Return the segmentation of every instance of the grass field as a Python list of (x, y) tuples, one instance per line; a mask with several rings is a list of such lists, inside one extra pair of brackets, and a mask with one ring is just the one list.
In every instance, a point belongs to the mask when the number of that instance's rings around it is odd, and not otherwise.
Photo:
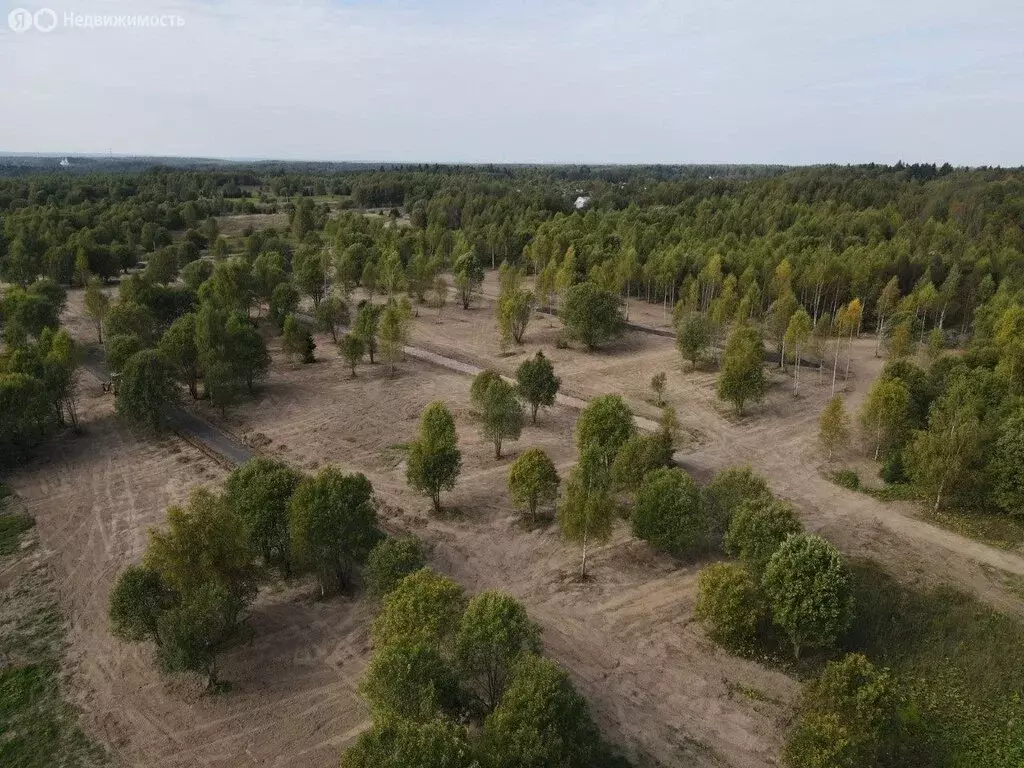
[(72, 768), (103, 765), (106, 761), (105, 752), (85, 736), (79, 727), (77, 710), (65, 699), (62, 684), (62, 655), (65, 642), (64, 622), (57, 607), (54, 591), (45, 567), (38, 558), (31, 517), (2, 513), (0, 520), (0, 584), (3, 590), (0, 605), (0, 736), (0, 765), (21, 768)]
[(847, 640), (847, 650), (864, 652), (878, 665), (890, 667), (900, 680), (907, 696), (901, 726), (911, 732), (905, 742), (913, 747), (900, 757), (900, 766), (984, 766), (988, 768), (1020, 768), (1024, 761), (1024, 623), (990, 608), (966, 593), (944, 586), (922, 590), (901, 585), (870, 561), (854, 564), (857, 618)]

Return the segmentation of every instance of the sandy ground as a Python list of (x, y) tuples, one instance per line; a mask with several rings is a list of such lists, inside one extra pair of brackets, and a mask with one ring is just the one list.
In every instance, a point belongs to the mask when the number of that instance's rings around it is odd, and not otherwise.
[[(715, 371), (692, 371), (675, 350), (674, 339), (634, 330), (594, 353), (556, 347), (562, 326), (556, 317), (535, 313), (520, 347), (502, 351), (493, 315), (493, 302), (486, 297), (497, 290), (490, 282), (484, 285), (484, 296), (473, 309), (447, 306), (438, 317), (436, 310), (423, 309), (414, 324), (413, 343), (436, 353), (512, 375), (519, 363), (540, 348), (551, 359), (565, 393), (586, 399), (611, 392), (622, 394), (636, 414), (656, 419), (658, 412), (649, 383), (652, 376), (664, 370), (668, 375), (666, 402), (675, 408), (685, 435), (676, 460), (704, 481), (721, 468), (748, 463), (768, 478), (776, 493), (796, 503), (806, 526), (825, 535), (849, 554), (874, 558), (906, 582), (948, 582), (966, 588), (1003, 609), (1024, 614), (1024, 604), (991, 568), (1024, 576), (1022, 551), (1008, 552), (982, 544), (919, 519), (915, 504), (883, 503), (864, 494), (840, 488), (826, 478), (830, 466), (817, 441), (819, 415), (832, 393), (830, 372), (803, 367), (800, 374), (800, 397), (795, 397), (792, 365), (784, 373), (773, 367), (769, 392), (763, 403), (751, 406), (742, 420), (717, 398)], [(845, 376), (845, 347), (841, 355), (837, 391), (842, 394), (856, 431), (856, 414), (885, 361), (874, 356), (875, 341), (867, 337), (852, 342), (849, 380)]]
[[(553, 527), (528, 533), (521, 530), (504, 491), (509, 464), (526, 447), (540, 446), (548, 452), (564, 477), (576, 457), (571, 442), (577, 412), (560, 406), (542, 414), (537, 426), (528, 426), (519, 441), (507, 444), (506, 457), (495, 462), (491, 445), (479, 435), (468, 405), (469, 377), (408, 359), (391, 378), (383, 366), (362, 366), (353, 380), (324, 337), (318, 338), (320, 362), (312, 366), (280, 365), (273, 370), (259, 401), (236, 408), (226, 426), (267, 452), (310, 470), (329, 463), (368, 474), (384, 504), (389, 528), (414, 531), (433, 547), (432, 562), (473, 591), (497, 587), (518, 596), (543, 628), (547, 652), (568, 668), (594, 708), (599, 723), (612, 740), (627, 747), (643, 764), (773, 766), (797, 685), (782, 674), (724, 655), (691, 624), (696, 575), (702, 563), (677, 565), (636, 542), (623, 530), (593, 558), (594, 582), (582, 586), (575, 581), (580, 551), (564, 544)], [(431, 514), (429, 501), (406, 487), (403, 445), (414, 439), (421, 410), (433, 400), (443, 399), (456, 416), (464, 468), (456, 489), (443, 499), (448, 512), (442, 519)], [(758, 702), (738, 691), (759, 690), (767, 700)]]
[[(570, 670), (605, 733), (644, 765), (775, 766), (798, 684), (784, 675), (724, 654), (691, 622), (696, 576), (702, 563), (673, 563), (620, 531), (592, 557), (594, 580), (582, 586), (574, 579), (580, 555), (551, 528), (527, 532), (518, 526), (504, 489), (509, 464), (525, 447), (542, 446), (566, 476), (575, 457), (571, 439), (578, 411), (565, 405), (552, 408), (496, 461), (468, 411), (468, 376), (410, 358), (392, 378), (382, 366), (363, 365), (353, 380), (326, 336), (319, 336), (318, 364), (300, 367), (284, 360), (273, 342), (274, 366), (257, 399), (232, 410), (223, 426), (263, 451), (311, 471), (328, 463), (366, 473), (374, 484), (388, 528), (414, 531), (432, 546), (431, 562), (473, 591), (494, 586), (517, 595), (543, 628), (547, 652)], [(224, 676), (235, 684), (229, 696), (200, 698), (194, 683), (165, 684), (153, 668), (149, 652), (117, 643), (106, 630), (106, 594), (118, 569), (140, 557), (146, 528), (161, 521), (166, 504), (183, 499), (193, 484), (219, 482), (224, 472), (186, 443), (140, 441), (112, 419), (110, 400), (84, 379), (85, 437), (56, 439), (49, 460), (16, 474), (11, 483), (37, 516), (41, 540), (51, 553), (71, 622), (77, 692), (91, 732), (115, 747), (124, 765), (288, 765), (333, 766), (340, 751), (367, 722), (354, 690), (366, 660), (368, 607), (343, 600), (311, 601), (308, 588), (266, 592), (253, 609), (251, 645), (235, 649), (224, 661)], [(790, 376), (776, 373), (769, 397), (740, 421), (715, 398), (713, 373), (684, 369), (670, 339), (634, 331), (598, 354), (554, 347), (560, 329), (554, 317), (534, 317), (522, 349), (501, 353), (490, 308), (422, 310), (414, 328), (414, 344), (464, 362), (510, 372), (538, 347), (551, 357), (568, 393), (584, 398), (620, 391), (639, 415), (657, 416), (647, 382), (660, 370), (669, 373), (668, 398), (689, 435), (677, 457), (702, 480), (721, 467), (747, 462), (766, 475), (778, 493), (796, 502), (807, 526), (826, 535), (849, 554), (874, 557), (909, 582), (950, 581), (1008, 609), (1022, 606), (981, 563), (1024, 574), (1024, 560), (918, 521), (911, 506), (888, 505), (833, 485), (823, 477), (825, 462), (815, 443), (817, 417), (830, 391), (805, 369), (800, 399), (792, 397)], [(403, 446), (413, 439), (422, 407), (434, 399), (443, 399), (455, 414), (465, 463), (460, 483), (444, 500), (449, 513), (439, 518), (406, 484)], [(856, 343), (846, 402), (854, 410), (881, 366), (868, 339)], [(81, 297), (71, 293), (67, 326), (90, 341), (95, 331), (80, 319)]]
[(137, 766), (249, 766), (334, 765), (341, 750), (365, 726), (366, 711), (354, 688), (367, 659), (369, 610), (363, 605), (340, 599), (316, 603), (307, 588), (263, 592), (248, 618), (253, 639), (224, 656), (221, 674), (233, 685), (229, 695), (201, 697), (201, 684), (192, 680), (168, 682), (157, 673), (149, 649), (122, 644), (110, 636), (106, 617), (108, 590), (122, 568), (142, 557), (148, 527), (163, 523), (167, 505), (184, 500), (192, 486), (220, 484), (224, 472), (195, 448), (177, 439), (141, 440), (114, 419), (111, 396), (101, 394), (95, 380), (83, 375), (81, 405), (84, 434), (57, 437), (43, 460), (6, 479), (36, 517), (38, 533), (58, 585), (61, 603), (69, 619), (70, 668), (73, 672), (73, 698), (83, 711), (83, 728), (112, 748), (118, 764)]

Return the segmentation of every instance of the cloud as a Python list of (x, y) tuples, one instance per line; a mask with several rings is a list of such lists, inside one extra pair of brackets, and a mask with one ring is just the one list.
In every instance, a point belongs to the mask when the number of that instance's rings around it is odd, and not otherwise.
[(410, 0), (314, 0), (296, 5), (261, 0), (91, 1), (69, 5), (50, 0), (50, 7), (62, 14), (175, 14), (185, 21), (183, 28), (115, 29), (59, 28), (50, 33), (0, 31), (0, 65), (9, 76), (0, 90), (0, 150), (50, 151), (355, 160), (575, 162), (839, 162), (921, 160), (967, 164), (1019, 164), (1024, 111), (1023, 10), (1016, 0), (981, 0), (968, 4), (946, 0), (864, 0), (843, 5), (802, 0), (779, 3), (739, 0), (684, 4), (675, 0), (520, 0), (516, 3)]

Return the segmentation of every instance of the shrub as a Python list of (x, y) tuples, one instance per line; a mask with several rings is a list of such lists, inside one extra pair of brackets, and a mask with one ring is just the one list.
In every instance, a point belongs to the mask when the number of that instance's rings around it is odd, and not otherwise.
[(765, 609), (760, 589), (748, 570), (740, 563), (716, 563), (705, 568), (700, 572), (695, 617), (703, 623), (709, 636), (717, 642), (733, 650), (747, 650), (753, 640)]
[(621, 490), (636, 492), (647, 474), (657, 469), (669, 466), (672, 462), (672, 442), (670, 434), (663, 430), (653, 433), (632, 435), (619, 450), (612, 465), (612, 479), (615, 486)]
[(861, 654), (850, 654), (828, 664), (819, 679), (808, 684), (803, 695), (796, 724), (788, 739), (784, 752), (785, 763), (793, 768), (833, 768), (837, 766), (875, 766), (886, 751), (896, 728), (896, 694), (894, 681), (887, 670), (878, 670)]
[(412, 535), (395, 538), (387, 538), (378, 542), (370, 552), (364, 571), (364, 577), (368, 593), (373, 596), (381, 597), (391, 592), (401, 581), (406, 576), (425, 567), (426, 561), (422, 543)]
[(792, 505), (776, 499), (753, 499), (741, 503), (737, 508), (725, 537), (724, 544), (727, 552), (741, 559), (754, 574), (762, 574), (772, 556), (789, 535), (800, 532), (801, 526)]
[(860, 490), (860, 479), (857, 471), (846, 469), (848, 470), (837, 470), (831, 474), (831, 478), (834, 483), (844, 488), (851, 490)]
[(634, 535), (651, 543), (654, 547), (679, 557), (685, 556), (706, 544), (706, 524), (698, 487), (684, 470), (663, 468), (652, 472), (645, 477), (637, 495), (632, 521)]
[(716, 542), (721, 541), (730, 524), (736, 509), (743, 501), (752, 500), (770, 501), (773, 497), (766, 481), (748, 466), (730, 468), (720, 471), (704, 489), (704, 501), (709, 524), (710, 534)]

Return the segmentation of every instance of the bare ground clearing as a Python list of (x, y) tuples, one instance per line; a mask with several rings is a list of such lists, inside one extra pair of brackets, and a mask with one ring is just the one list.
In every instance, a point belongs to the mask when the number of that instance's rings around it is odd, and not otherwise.
[(225, 656), (222, 674), (234, 687), (228, 696), (200, 697), (201, 686), (191, 681), (168, 683), (159, 676), (148, 649), (122, 644), (108, 634), (107, 592), (120, 569), (142, 556), (147, 528), (164, 522), (166, 505), (182, 501), (195, 484), (220, 484), (224, 471), (188, 443), (170, 438), (157, 441), (137, 438), (113, 417), (111, 396), (99, 394), (99, 386), (87, 377), (82, 386), (81, 404), (84, 435), (57, 437), (47, 452), (49, 460), (24, 468), (7, 480), (36, 518), (40, 543), (49, 562), (69, 624), (69, 667), (74, 673), (72, 698), (83, 710), (82, 724), (88, 733), (110, 746), (118, 764), (154, 766), (246, 766), (335, 765), (339, 752), (366, 723), (366, 712), (354, 688), (367, 659), (369, 611), (361, 604), (343, 600), (314, 603), (302, 589), (264, 591), (251, 612), (252, 639)]
[[(568, 668), (593, 705), (597, 719), (611, 739), (625, 746), (646, 765), (705, 765), (766, 766), (774, 763), (797, 684), (784, 675), (725, 655), (690, 624), (699, 562), (677, 567), (621, 532), (594, 559), (595, 582), (582, 586), (575, 581), (580, 551), (563, 543), (554, 528), (530, 532), (520, 530), (504, 490), (509, 465), (517, 453), (532, 445), (545, 448), (564, 476), (575, 459), (572, 437), (577, 412), (555, 407), (525, 429), (522, 439), (507, 446), (507, 458), (495, 462), (490, 444), (479, 435), (469, 411), (467, 376), (409, 359), (391, 378), (383, 365), (363, 366), (354, 380), (323, 337), (319, 337), (320, 362), (312, 366), (279, 365), (274, 368), (260, 398), (231, 412), (228, 426), (268, 452), (310, 470), (329, 463), (368, 474), (385, 505), (389, 527), (414, 531), (433, 546), (433, 563), (473, 590), (500, 588), (520, 597), (544, 629), (548, 652)], [(405, 482), (404, 445), (414, 438), (421, 409), (434, 399), (444, 399), (455, 415), (463, 456), (463, 473), (455, 490), (443, 499), (449, 514), (441, 519), (429, 513), (429, 501), (409, 490)], [(736, 692), (744, 689), (762, 691), (768, 700), (759, 702)]]
[[(724, 467), (748, 463), (767, 477), (776, 493), (796, 503), (807, 526), (827, 537), (851, 555), (873, 558), (908, 583), (952, 583), (970, 590), (1004, 610), (1024, 614), (1024, 601), (1006, 589), (1001, 578), (992, 578), (991, 567), (1024, 576), (1022, 551), (1004, 551), (920, 520), (914, 503), (885, 503), (857, 492), (841, 489), (826, 478), (829, 465), (817, 442), (817, 420), (831, 393), (831, 375), (804, 366), (800, 373), (800, 397), (793, 397), (793, 366), (784, 374), (775, 369), (772, 374), (773, 384), (764, 403), (750, 407), (750, 414), (740, 421), (716, 396), (716, 374), (706, 371), (691, 371), (675, 349), (673, 339), (633, 330), (595, 354), (555, 346), (562, 329), (557, 317), (534, 314), (521, 347), (501, 352), (491, 301), (484, 298), (481, 306), (467, 311), (449, 306), (439, 316), (435, 310), (422, 310), (414, 326), (413, 343), (438, 354), (512, 375), (520, 362), (540, 348), (552, 361), (566, 393), (587, 399), (614, 391), (624, 396), (636, 414), (655, 419), (658, 413), (648, 382), (660, 370), (669, 374), (665, 400), (674, 407), (688, 439), (676, 456), (682, 465), (704, 480)], [(875, 340), (865, 337), (853, 342), (850, 380), (845, 381), (845, 350), (841, 358), (838, 387), (853, 419), (885, 361), (874, 356)]]
[[(282, 360), (275, 341), (273, 370), (258, 399), (230, 413), (226, 426), (264, 451), (310, 470), (329, 462), (368, 474), (381, 497), (389, 527), (413, 530), (433, 545), (432, 562), (474, 591), (495, 586), (519, 596), (544, 628), (548, 651), (571, 671), (608, 735), (647, 764), (774, 766), (797, 685), (785, 675), (725, 655), (690, 624), (698, 563), (677, 566), (621, 532), (594, 557), (595, 581), (583, 586), (574, 581), (579, 551), (564, 544), (553, 529), (522, 532), (503, 492), (508, 465), (516, 453), (535, 444), (546, 448), (564, 475), (573, 462), (574, 408), (554, 407), (497, 463), (469, 417), (467, 376), (410, 359), (392, 379), (382, 366), (363, 366), (352, 380), (326, 337), (320, 336), (317, 365), (297, 367)], [(147, 526), (161, 522), (166, 504), (181, 500), (194, 483), (218, 484), (224, 472), (190, 446), (175, 439), (157, 443), (137, 439), (111, 418), (112, 401), (84, 385), (82, 411), (88, 435), (55, 441), (50, 462), (27, 468), (10, 482), (37, 516), (41, 540), (53, 558), (64, 607), (70, 613), (78, 695), (89, 731), (115, 747), (123, 763), (153, 765), (289, 765), (301, 754), (306, 765), (334, 765), (339, 752), (367, 722), (354, 689), (366, 661), (368, 608), (338, 599), (319, 604), (294, 591), (265, 592), (253, 612), (253, 644), (228, 654), (223, 670), (236, 689), (226, 697), (199, 698), (194, 686), (163, 683), (146, 652), (114, 641), (106, 630), (106, 593), (119, 568), (139, 558)], [(439, 321), (429, 309), (415, 323), (414, 344), (467, 363), (512, 372), (524, 356), (543, 346), (571, 394), (586, 398), (617, 390), (639, 414), (654, 417), (647, 382), (660, 369), (669, 372), (668, 399), (693, 438), (678, 454), (684, 466), (703, 478), (720, 467), (748, 462), (767, 475), (779, 493), (797, 502), (809, 527), (820, 530), (851, 554), (872, 556), (905, 581), (948, 581), (971, 588), (997, 605), (1020, 611), (1021, 601), (1004, 587), (1003, 574), (982, 568), (979, 561), (1016, 573), (1024, 572), (1022, 560), (914, 519), (913, 511), (840, 489), (822, 477), (823, 461), (815, 445), (816, 418), (829, 392), (805, 369), (802, 398), (789, 394), (790, 378), (779, 375), (767, 401), (741, 424), (715, 399), (713, 374), (683, 372), (671, 339), (636, 332), (599, 354), (555, 348), (558, 320), (535, 316), (519, 354), (500, 355), (491, 312), (447, 307)], [(421, 408), (433, 399), (444, 399), (454, 411), (465, 456), (464, 477), (445, 503), (454, 513), (440, 520), (405, 486), (403, 445), (414, 437)], [(856, 344), (848, 404), (854, 408), (880, 367), (867, 340)], [(66, 323), (78, 337), (92, 341), (96, 332), (81, 316), (81, 292), (72, 292)]]

